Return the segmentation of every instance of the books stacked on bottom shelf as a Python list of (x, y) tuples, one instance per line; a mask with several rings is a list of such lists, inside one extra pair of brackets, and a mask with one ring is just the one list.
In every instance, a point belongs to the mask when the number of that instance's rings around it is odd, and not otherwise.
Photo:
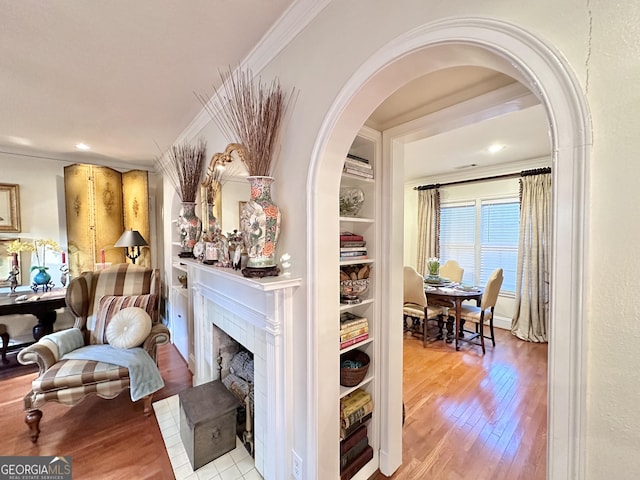
[(343, 167), (343, 172), (347, 173), (364, 178), (370, 179), (374, 178), (373, 170), (372, 166), (367, 159), (350, 154), (348, 154)]
[(361, 424), (348, 438), (340, 442), (340, 466), (341, 480), (348, 480), (373, 457), (373, 452), (372, 447), (368, 444), (367, 427), (365, 424)]
[(343, 349), (367, 339), (369, 335), (369, 327), (367, 318), (356, 315), (350, 312), (343, 312), (340, 317), (340, 348)]
[(340, 446), (340, 468), (341, 480), (349, 480), (368, 462), (373, 458), (373, 449), (368, 443), (366, 420), (370, 419), (373, 413), (373, 402), (370, 394), (362, 389), (358, 389), (341, 399), (340, 406), (341, 441)]
[(371, 418), (373, 410), (373, 402), (370, 394), (362, 388), (358, 388), (340, 400), (340, 411), (341, 439), (345, 439), (352, 433), (362, 424)]

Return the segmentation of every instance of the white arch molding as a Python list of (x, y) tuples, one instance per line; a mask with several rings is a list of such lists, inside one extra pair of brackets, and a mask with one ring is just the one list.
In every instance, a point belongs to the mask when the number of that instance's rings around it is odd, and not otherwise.
[[(315, 142), (307, 183), (308, 233), (308, 317), (310, 321), (308, 340), (308, 409), (306, 478), (331, 478), (337, 474), (327, 460), (335, 456), (336, 440), (322, 434), (326, 418), (337, 418), (337, 403), (327, 400), (327, 392), (333, 391), (319, 371), (332, 366), (337, 373), (338, 358), (327, 353), (323, 345), (323, 319), (338, 317), (336, 272), (339, 268), (338, 258), (326, 258), (327, 239), (338, 238), (337, 201), (343, 158), (358, 131), (376, 106), (392, 92), (414, 78), (433, 71), (458, 65), (480, 65), (511, 75), (530, 88), (546, 108), (552, 141), (553, 191), (553, 233), (548, 372), (548, 413), (547, 478), (554, 480), (584, 478), (585, 368), (585, 331), (582, 313), (585, 269), (586, 207), (588, 163), (591, 146), (591, 128), (587, 106), (579, 85), (563, 57), (537, 37), (511, 24), (486, 18), (451, 18), (421, 26), (393, 40), (370, 57), (351, 77), (328, 111)], [(376, 261), (377, 278), (382, 279), (381, 291), (389, 293), (382, 306), (382, 318), (393, 318), (393, 312), (401, 312), (402, 220), (394, 211), (402, 211), (402, 165), (397, 162), (383, 162), (382, 185), (385, 201), (382, 210), (383, 233), (381, 258)], [(382, 473), (391, 474), (401, 463), (402, 329), (384, 331), (378, 340), (384, 339), (383, 356), (387, 361), (381, 379), (382, 441), (380, 459)], [(395, 142), (386, 142), (383, 159), (391, 158)]]

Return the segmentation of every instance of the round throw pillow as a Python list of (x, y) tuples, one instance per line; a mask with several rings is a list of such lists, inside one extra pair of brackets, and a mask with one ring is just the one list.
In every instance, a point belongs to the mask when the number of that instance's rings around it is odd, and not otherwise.
[(136, 347), (142, 344), (152, 330), (152, 321), (150, 316), (144, 309), (137, 307), (128, 307), (121, 310), (112, 317), (107, 326), (106, 335), (108, 343), (114, 348), (125, 349)]

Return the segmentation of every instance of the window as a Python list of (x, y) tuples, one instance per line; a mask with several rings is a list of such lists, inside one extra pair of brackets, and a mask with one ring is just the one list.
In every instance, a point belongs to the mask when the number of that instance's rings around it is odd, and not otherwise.
[(480, 199), (471, 202), (441, 205), (440, 255), (442, 264), (449, 259), (457, 260), (464, 270), (463, 283), (485, 285), (492, 272), (501, 267), (505, 273), (501, 293), (515, 293), (516, 275), (519, 234), (519, 199), (510, 198), (498, 200), (484, 200)]

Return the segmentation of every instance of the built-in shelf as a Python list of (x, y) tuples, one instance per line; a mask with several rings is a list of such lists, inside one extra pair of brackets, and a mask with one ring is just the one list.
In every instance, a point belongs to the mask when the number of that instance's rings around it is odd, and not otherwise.
[(364, 223), (374, 223), (375, 221), (374, 219), (365, 217), (361, 217), (343, 216), (344, 217), (340, 217), (340, 221), (343, 222)]
[(374, 377), (373, 373), (370, 372), (357, 386), (349, 387), (341, 386), (340, 391), (340, 399), (359, 388), (363, 388), (368, 384), (373, 381)]
[(375, 262), (376, 261), (372, 258), (368, 258), (364, 259), (344, 260), (339, 261), (341, 266), (345, 265), (349, 265), (360, 264), (368, 263), (370, 264)]
[(187, 265), (181, 262), (174, 262), (172, 266), (176, 269), (182, 271), (186, 273), (187, 271)]
[[(365, 197), (357, 216), (339, 216), (340, 232), (351, 232), (362, 237), (366, 242), (367, 258), (339, 259), (339, 267), (368, 264), (373, 266), (380, 243), (380, 234), (382, 227), (379, 221), (379, 215), (381, 202), (380, 185), (376, 180), (380, 154), (381, 135), (365, 126), (355, 139), (350, 150), (351, 154), (366, 160), (370, 163), (374, 174), (372, 179), (343, 172), (340, 188), (359, 188)], [(379, 269), (374, 266), (369, 273), (370, 280), (369, 289), (358, 304), (340, 304), (339, 309), (340, 313), (348, 311), (368, 319), (368, 339), (340, 350), (340, 355), (356, 349), (366, 352), (370, 359), (369, 369), (363, 381), (352, 387), (339, 386), (339, 400), (359, 388), (365, 389), (371, 396), (373, 401), (373, 415), (366, 423), (368, 441), (374, 452), (373, 458), (359, 469), (352, 478), (356, 480), (366, 480), (378, 469), (381, 425), (381, 414), (379, 397), (380, 381), (378, 377), (381, 347), (376, 335), (381, 330), (379, 282), (374, 281)], [(356, 168), (367, 168), (359, 164)]]
[(362, 299), (360, 303), (354, 304), (341, 304), (340, 307), (340, 311), (347, 311), (363, 305), (372, 304), (374, 300), (370, 298), (366, 299)]

